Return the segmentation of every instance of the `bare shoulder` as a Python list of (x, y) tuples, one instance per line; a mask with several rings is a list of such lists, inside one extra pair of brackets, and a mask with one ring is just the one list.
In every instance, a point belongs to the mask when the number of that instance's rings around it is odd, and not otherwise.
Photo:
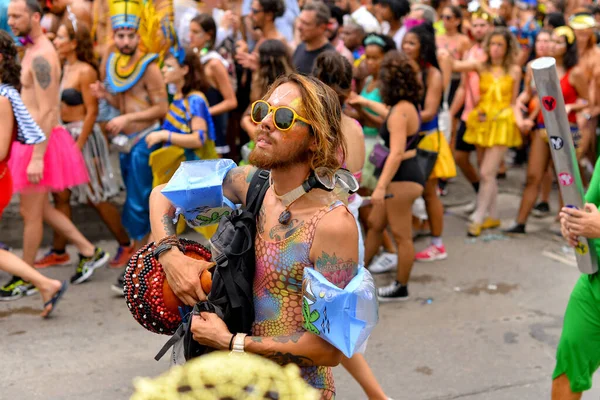
[(522, 74), (521, 68), (517, 65), (512, 65), (509, 70), (511, 76), (516, 79), (520, 78)]
[(257, 168), (252, 166), (242, 166), (231, 169), (227, 174), (223, 182), (223, 195), (236, 204), (241, 204), (245, 205), (246, 196), (249, 185), (257, 170)]
[(87, 82), (94, 82), (99, 79), (98, 78), (98, 73), (95, 68), (93, 68), (90, 64), (84, 63), (81, 69), (81, 74), (83, 79)]
[(1, 96), (0, 97), (0, 111), (2, 114), (6, 114), (8, 115), (12, 114), (12, 106), (10, 101), (7, 97)]
[(573, 80), (580, 80), (585, 78), (584, 72), (582, 68), (578, 66), (576, 66), (572, 68), (570, 72), (570, 78)]
[(335, 248), (339, 248), (354, 247), (357, 251), (358, 241), (358, 230), (356, 221), (350, 212), (345, 207), (340, 206), (325, 214), (317, 225), (314, 241), (315, 245), (320, 246)]

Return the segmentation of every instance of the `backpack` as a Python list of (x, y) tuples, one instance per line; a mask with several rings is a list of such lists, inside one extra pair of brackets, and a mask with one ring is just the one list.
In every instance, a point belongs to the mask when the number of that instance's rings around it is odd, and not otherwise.
[(250, 334), (254, 318), (253, 292), (252, 288), (255, 270), (255, 251), (254, 246), (256, 231), (256, 219), (269, 185), (269, 171), (259, 169), (251, 179), (246, 198), (246, 208), (234, 210), (231, 214), (222, 218), (216, 232), (211, 239), (212, 254), (213, 260), (216, 264), (213, 271), (211, 291), (206, 301), (197, 302), (191, 313), (186, 315), (178, 329), (155, 357), (158, 361), (171, 347), (175, 347), (172, 361), (177, 365), (183, 362), (181, 354), (186, 361), (204, 354), (213, 350), (194, 341), (191, 330), (191, 317), (202, 312), (213, 312), (222, 318), (231, 332)]

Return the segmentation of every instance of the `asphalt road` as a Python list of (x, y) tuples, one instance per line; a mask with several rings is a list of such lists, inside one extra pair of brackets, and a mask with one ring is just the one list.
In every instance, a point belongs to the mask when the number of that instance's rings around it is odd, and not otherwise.
[[(402, 304), (387, 303), (380, 306), (380, 321), (369, 342), (366, 357), (389, 396), (396, 400), (475, 400), (549, 399), (555, 349), (560, 335), (563, 315), (571, 289), (579, 275), (568, 256), (561, 256), (561, 243), (551, 231), (556, 228), (552, 217), (531, 222), (528, 237), (521, 239), (505, 239), (496, 234), (473, 241), (466, 238), (464, 213), (455, 207), (446, 215), (444, 239), (449, 255), (447, 260), (429, 264), (415, 264), (409, 288), (412, 299)], [(51, 320), (43, 320), (36, 316), (41, 306), (40, 296), (34, 296), (14, 302), (0, 303), (0, 348), (4, 351), (3, 366), (0, 370), (0, 399), (127, 399), (132, 390), (132, 379), (136, 376), (156, 376), (168, 368), (167, 360), (156, 362), (152, 359), (167, 338), (147, 332), (133, 320), (122, 298), (114, 296), (109, 287), (120, 271), (101, 269), (89, 283), (70, 288)], [(523, 171), (515, 170), (503, 185), (499, 203), (503, 222), (510, 223), (520, 200), (516, 194), (521, 188)], [(362, 391), (340, 366), (335, 369), (338, 399), (365, 399)], [(473, 196), (462, 183), (450, 184), (451, 196), (459, 203)], [(67, 280), (75, 266), (49, 268), (42, 273)], [(584, 395), (585, 400), (600, 398), (600, 378), (596, 374), (595, 389)], [(116, 248), (112, 242), (101, 241), (101, 245), (112, 251)], [(378, 283), (385, 284), (392, 275), (377, 276)], [(418, 251), (427, 245), (425, 239), (417, 242)], [(0, 272), (3, 281), (7, 275)]]

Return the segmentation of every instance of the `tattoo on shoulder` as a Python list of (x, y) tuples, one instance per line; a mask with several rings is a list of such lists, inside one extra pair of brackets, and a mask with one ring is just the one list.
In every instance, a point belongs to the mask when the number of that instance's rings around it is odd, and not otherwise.
[(50, 86), (51, 80), (51, 74), (52, 68), (48, 61), (42, 56), (38, 56), (33, 59), (32, 64), (32, 68), (35, 74), (36, 79), (42, 89), (46, 89)]
[(358, 269), (358, 265), (357, 261), (352, 259), (344, 260), (342, 258), (338, 258), (335, 253), (331, 255), (324, 251), (315, 263), (315, 269), (319, 272), (328, 280), (332, 283), (341, 288), (344, 288), (356, 274)]
[(274, 352), (275, 353), (267, 354), (265, 357), (272, 360), (280, 365), (286, 365), (292, 363), (301, 366), (313, 366), (314, 364), (313, 360), (309, 358), (304, 356), (296, 355), (290, 353)]
[(244, 180), (246, 176), (246, 168), (242, 167), (238, 167), (231, 169), (227, 174), (225, 178), (224, 183), (229, 184), (233, 184), (238, 183)]
[(176, 234), (175, 227), (175, 226), (172, 221), (173, 220), (173, 216), (169, 214), (165, 214), (162, 219), (163, 225), (165, 232), (168, 236)]
[(304, 221), (299, 222), (299, 219), (294, 219), (287, 225), (283, 225), (279, 224), (270, 229), (269, 236), (270, 238), (278, 241), (289, 238), (291, 236), (296, 232), (304, 225)]
[(288, 336), (281, 336), (273, 337), (273, 341), (280, 343), (287, 343), (291, 341), (293, 343), (298, 343), (301, 338), (304, 334), (306, 332), (298, 332)]
[(264, 205), (260, 207), (260, 209), (258, 217), (257, 226), (257, 230), (261, 235), (264, 234), (264, 228), (266, 221), (266, 213)]

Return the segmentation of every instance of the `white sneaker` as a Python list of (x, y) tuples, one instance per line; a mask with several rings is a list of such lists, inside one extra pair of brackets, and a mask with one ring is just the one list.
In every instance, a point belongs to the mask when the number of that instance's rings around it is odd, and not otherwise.
[(397, 266), (398, 259), (398, 255), (390, 253), (384, 252), (372, 261), (368, 269), (372, 274), (379, 274), (387, 272), (394, 270)]

